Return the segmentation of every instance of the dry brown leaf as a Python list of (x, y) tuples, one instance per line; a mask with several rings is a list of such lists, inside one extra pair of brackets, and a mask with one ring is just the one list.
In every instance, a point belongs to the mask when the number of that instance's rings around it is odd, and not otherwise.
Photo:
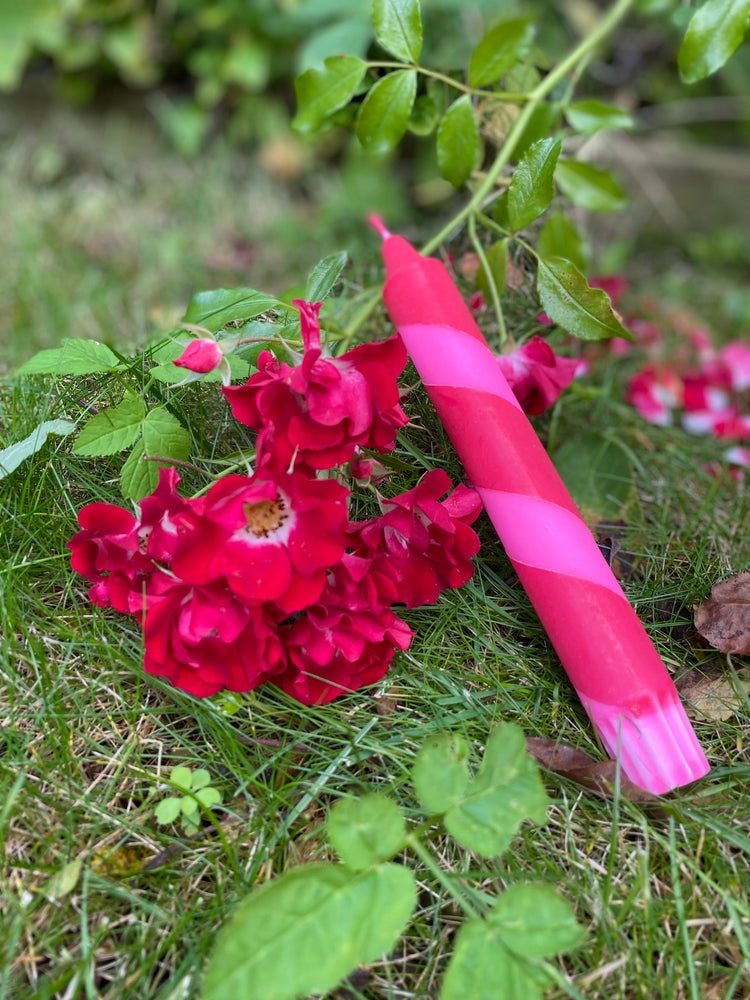
[[(551, 739), (527, 737), (527, 749), (540, 765), (573, 781), (605, 797), (612, 799), (616, 781), (617, 764), (614, 760), (597, 761), (584, 752), (566, 744), (562, 744)], [(649, 792), (634, 783), (620, 771), (620, 794), (632, 801), (644, 804), (660, 803), (660, 797)]]
[(718, 583), (712, 587), (711, 598), (694, 607), (696, 629), (713, 646), (723, 652), (741, 655), (750, 655), (750, 572), (743, 572)]
[(727, 673), (723, 665), (715, 661), (690, 670), (677, 681), (676, 686), (685, 703), (688, 716), (693, 719), (718, 722), (730, 719), (737, 713), (742, 703), (731, 677)]

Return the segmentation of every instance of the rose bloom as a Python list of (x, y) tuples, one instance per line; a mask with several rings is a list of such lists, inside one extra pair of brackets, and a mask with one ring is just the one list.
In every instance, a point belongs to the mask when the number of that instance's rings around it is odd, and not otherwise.
[(682, 379), (671, 369), (665, 366), (648, 365), (635, 374), (629, 381), (626, 392), (626, 399), (646, 421), (659, 426), (667, 426), (672, 423), (673, 411), (682, 405), (684, 390)]
[(514, 394), (527, 415), (539, 415), (551, 406), (575, 377), (587, 369), (584, 361), (557, 356), (547, 342), (537, 335), (528, 343), (508, 354), (498, 356), (497, 361)]
[(219, 481), (179, 519), (180, 543), (171, 562), (171, 570), (180, 580), (200, 586), (222, 579), (245, 602), (256, 605), (272, 602), (285, 614), (296, 612), (317, 600), (325, 584), (325, 570), (339, 561), (344, 553), (348, 490), (336, 481), (311, 479), (298, 472), (284, 474), (261, 468), (253, 476), (231, 475)]
[(405, 348), (397, 336), (381, 342), (361, 345), (336, 358), (323, 356), (318, 317), (320, 305), (294, 300), (300, 312), (304, 352), (301, 362), (294, 367), (279, 361), (267, 350), (258, 359), (258, 372), (252, 375), (244, 386), (226, 387), (224, 392), (236, 419), (252, 428), (273, 434), (273, 449), (267, 448), (265, 453), (276, 455), (276, 466), (286, 468), (292, 459), (313, 469), (327, 469), (350, 460), (357, 446), (386, 451), (393, 448), (397, 430), (408, 422), (400, 406), (397, 379), (406, 362)]
[(400, 495), (381, 502), (383, 514), (367, 521), (352, 523), (349, 529), (355, 554), (374, 559), (374, 567), (383, 572), (391, 571), (397, 582), (398, 601), (412, 607), (434, 603), (444, 588), (461, 586), (469, 580), (473, 572), (472, 558), (480, 548), (478, 536), (469, 526), (481, 512), (481, 502), (477, 493), (460, 485), (443, 501), (438, 500), (451, 486), (449, 476), (442, 470), (431, 470), (416, 487)]
[(288, 628), (284, 637), (288, 658), (287, 670), (271, 680), (291, 696), (308, 705), (325, 704), (342, 695), (378, 681), (385, 675), (397, 648), (403, 650), (409, 646), (412, 631), (388, 606), (380, 602), (369, 580), (369, 560), (346, 556), (329, 574), (328, 584), (317, 603), (301, 614)]
[(275, 620), (265, 608), (247, 606), (221, 581), (203, 587), (175, 586), (147, 610), (144, 623), (145, 656), (144, 669), (148, 673), (165, 677), (176, 687), (198, 697), (205, 697), (225, 689), (241, 692), (253, 689), (286, 668), (285, 652)]

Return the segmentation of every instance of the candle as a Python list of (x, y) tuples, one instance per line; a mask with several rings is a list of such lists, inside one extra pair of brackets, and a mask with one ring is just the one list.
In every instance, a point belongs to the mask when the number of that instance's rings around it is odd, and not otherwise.
[(438, 259), (422, 257), (403, 237), (391, 235), (375, 216), (370, 221), (382, 237), (386, 279), (382, 298), (445, 428), (568, 675), (610, 756), (619, 758), (623, 772), (634, 782), (657, 795), (692, 781), (710, 769), (669, 674), (509, 386), (483, 336), (444, 265)]

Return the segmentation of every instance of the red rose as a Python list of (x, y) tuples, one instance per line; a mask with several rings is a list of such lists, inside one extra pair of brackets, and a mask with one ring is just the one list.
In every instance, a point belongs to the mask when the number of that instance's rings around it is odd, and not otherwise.
[(199, 374), (209, 373), (219, 368), (224, 360), (224, 356), (218, 344), (215, 340), (207, 338), (198, 338), (190, 342), (178, 359), (174, 360), (173, 364)]
[(565, 358), (555, 355), (550, 346), (541, 337), (534, 337), (530, 342), (506, 355), (498, 355), (497, 360), (502, 372), (525, 413), (532, 415), (541, 414), (552, 405), (578, 374), (585, 370), (586, 363), (579, 360)]

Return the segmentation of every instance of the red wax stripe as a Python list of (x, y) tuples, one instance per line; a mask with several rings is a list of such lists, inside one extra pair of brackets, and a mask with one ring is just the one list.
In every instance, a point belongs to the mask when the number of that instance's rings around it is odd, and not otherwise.
[(580, 517), (578, 510), (528, 420), (522, 411), (494, 395), (476, 390), (468, 391), (446, 386), (426, 385), (426, 389), (457, 451), (472, 484), (539, 497), (553, 502)]
[(639, 715), (639, 705), (649, 703), (653, 696), (666, 698), (672, 690), (671, 678), (631, 606), (609, 591), (588, 581), (559, 575), (543, 569), (517, 564), (516, 571), (574, 686), (584, 700), (586, 695), (598, 701), (618, 706), (635, 716)]
[[(470, 311), (458, 292), (443, 264), (435, 258), (420, 258), (416, 267), (412, 264), (395, 270), (385, 287), (383, 295), (386, 306), (393, 317), (394, 304), (398, 303), (397, 327), (413, 324), (450, 326), (486, 343)], [(397, 256), (408, 248), (413, 258), (415, 252), (406, 241), (399, 237), (390, 237), (383, 246), (390, 271), (388, 255)]]

